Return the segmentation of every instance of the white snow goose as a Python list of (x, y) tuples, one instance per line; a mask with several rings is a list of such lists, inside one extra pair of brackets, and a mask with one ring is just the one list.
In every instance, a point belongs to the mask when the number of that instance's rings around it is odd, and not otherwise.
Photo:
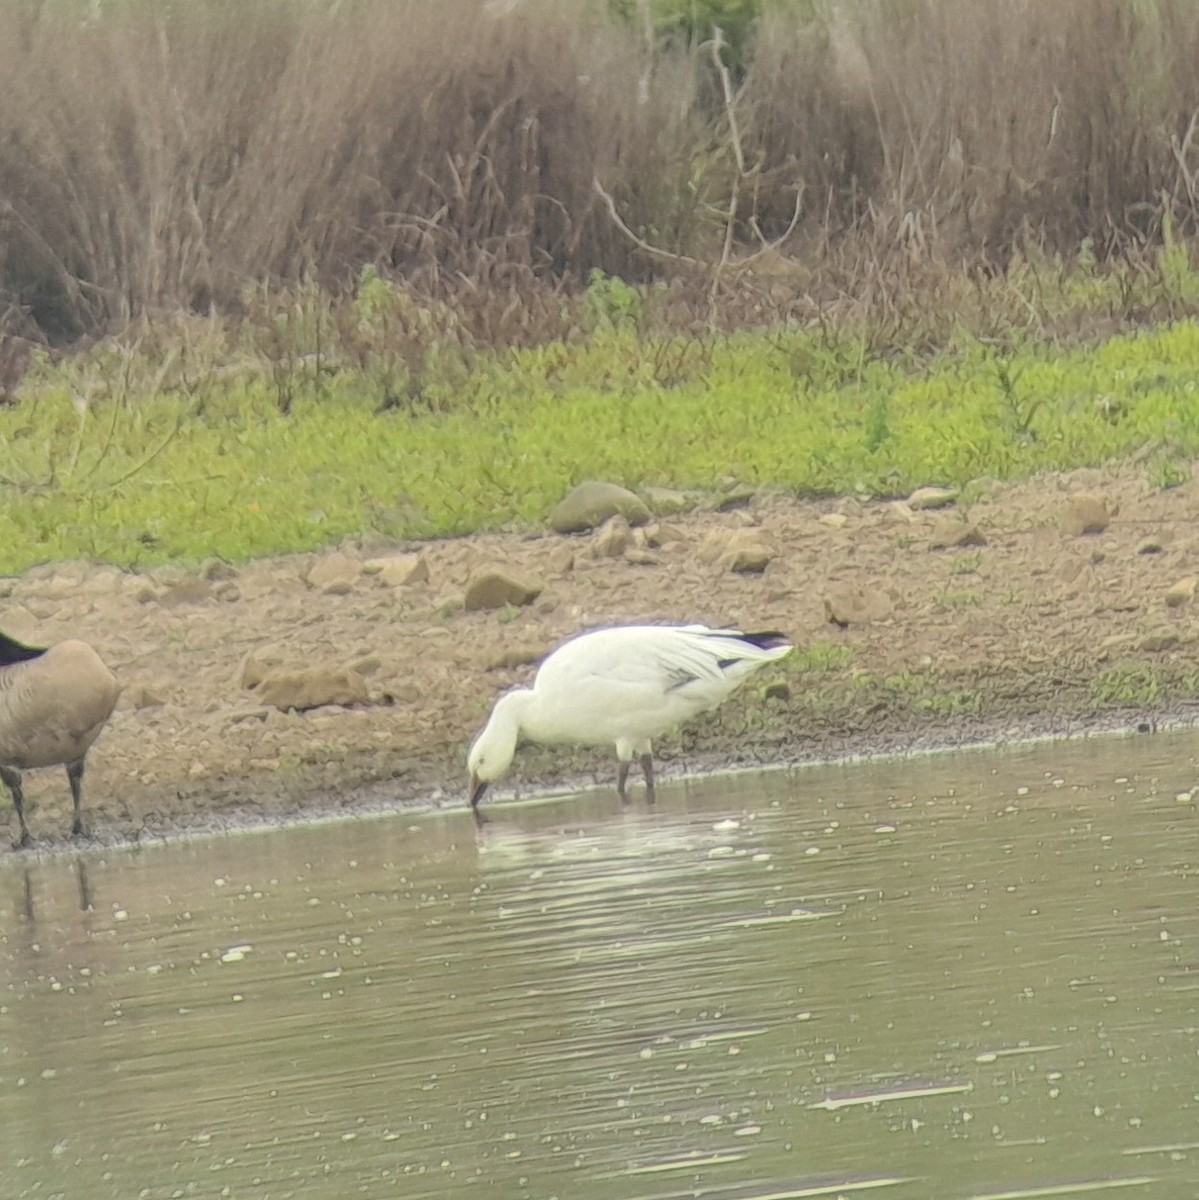
[(677, 626), (644, 625), (608, 628), (575, 636), (548, 656), (537, 671), (532, 688), (517, 689), (500, 697), (469, 751), (470, 805), (476, 815), (487, 786), (507, 773), (519, 742), (593, 746), (614, 743), (619, 763), (616, 788), (624, 801), (630, 764), (636, 756), (644, 773), (648, 800), (654, 796), (652, 740), (723, 702), (746, 678), (767, 663), (783, 658), (794, 648), (785, 636), (776, 632), (748, 633), (731, 629), (711, 629), (701, 625)]
[(0, 633), (0, 778), (11, 793), (20, 828), (18, 847), (28, 845), (31, 839), (26, 820), (21, 771), (57, 765), (65, 766), (74, 803), (73, 834), (82, 835), (81, 803), (85, 756), (115, 707), (121, 690), (114, 676), (92, 647), (84, 642), (70, 639), (45, 649), (26, 646)]

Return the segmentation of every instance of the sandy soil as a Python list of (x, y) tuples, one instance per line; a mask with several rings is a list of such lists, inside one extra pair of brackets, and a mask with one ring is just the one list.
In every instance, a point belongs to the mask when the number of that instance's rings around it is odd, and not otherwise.
[[(74, 635), (94, 644), (125, 687), (118, 709), (89, 756), (86, 797), (91, 838), (103, 842), (336, 811), (465, 803), (464, 750), (498, 692), (531, 678), (537, 657), (578, 630), (608, 623), (683, 620), (782, 629), (794, 636), (803, 654), (659, 748), (664, 776), (721, 765), (787, 762), (1108, 727), (1125, 722), (1187, 722), (1199, 693), (1199, 604), (1184, 581), (1199, 570), (1199, 484), (1155, 492), (1135, 464), (1118, 470), (1087, 471), (1001, 488), (969, 507), (920, 512), (904, 504), (843, 499), (806, 503), (763, 493), (726, 512), (703, 508), (659, 519), (647, 529), (569, 536), (528, 532), (437, 542), (345, 546), (338, 554), (265, 560), (236, 569), (208, 563), (203, 577), (171, 568), (140, 575), (83, 563), (49, 565), (0, 584), (0, 628), (41, 645)], [(507, 789), (612, 781), (610, 753), (523, 750)], [(265, 672), (313, 671), (309, 684), (365, 693), (368, 702), (283, 712), (250, 684)], [(64, 844), (71, 806), (64, 772), (54, 769), (27, 774), (32, 829), (43, 848)], [(468, 578), (490, 563), (544, 587), (531, 605), (464, 612)], [(741, 573), (712, 558), (726, 535), (764, 546), (772, 561), (761, 573)], [(400, 552), (423, 555), (428, 580), (396, 585), (369, 560)], [(1114, 515), (1102, 532), (1080, 533), (1070, 524), (1078, 493), (1090, 493)], [(961, 518), (976, 529), (959, 547), (931, 548), (947, 536), (962, 536)]]

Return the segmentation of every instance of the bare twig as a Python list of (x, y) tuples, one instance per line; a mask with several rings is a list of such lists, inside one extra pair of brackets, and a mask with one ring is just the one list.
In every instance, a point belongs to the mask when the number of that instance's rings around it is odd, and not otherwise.
[(1188, 162), (1192, 142), (1199, 119), (1199, 110), (1195, 110), (1191, 115), (1185, 135), (1180, 141), (1175, 133), (1171, 138), (1171, 149), (1179, 170), (1179, 175), (1187, 193), (1188, 199), (1194, 209), (1197, 203), (1197, 194), (1195, 174)]
[(709, 327), (715, 326), (717, 293), (723, 272), (731, 257), (740, 201), (741, 184), (746, 175), (745, 162), (735, 107), (736, 95), (728, 69), (723, 59), (722, 50), (726, 44), (722, 30), (715, 26), (709, 46), (712, 60), (721, 84), (722, 97), (729, 130), (729, 138), (736, 167), (724, 216), (725, 225), (720, 258), (714, 269), (709, 290)]
[(700, 269), (705, 269), (710, 265), (700, 260), (652, 245), (635, 233), (623, 220), (620, 216), (613, 198), (604, 188), (598, 179), (593, 179), (593, 188), (605, 203), (614, 224), (637, 248), (650, 255), (670, 261), (681, 263)]
[(596, 177), (592, 186), (604, 202), (615, 227), (639, 249), (656, 258), (711, 272), (711, 279), (708, 291), (708, 326), (715, 329), (717, 313), (717, 297), (721, 281), (728, 270), (740, 270), (783, 245), (794, 232), (802, 212), (805, 188), (802, 183), (797, 186), (793, 213), (785, 230), (778, 238), (768, 241), (763, 237), (755, 215), (748, 221), (761, 245), (750, 254), (734, 260), (733, 255), (744, 183), (757, 174), (757, 168), (747, 168), (736, 108), (737, 94), (722, 52), (727, 43), (720, 28), (716, 27), (707, 45), (720, 82), (730, 149), (735, 168), (727, 201), (722, 206), (704, 205), (720, 218), (724, 226), (720, 254), (715, 262), (706, 262), (653, 245), (634, 232), (621, 217), (614, 200)]

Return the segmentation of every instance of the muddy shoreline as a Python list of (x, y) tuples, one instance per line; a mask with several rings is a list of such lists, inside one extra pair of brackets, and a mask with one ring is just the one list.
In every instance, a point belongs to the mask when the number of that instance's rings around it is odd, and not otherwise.
[[(465, 798), (431, 780), (426, 785), (370, 783), (349, 788), (335, 801), (316, 795), (279, 796), (274, 804), (231, 802), (217, 806), (155, 812), (136, 828), (114, 821), (97, 828), (93, 822), (86, 837), (79, 840), (54, 830), (41, 832), (33, 846), (13, 852), (15, 856), (71, 854), (125, 847), (144, 847), (196, 838), (255, 833), (329, 822), (457, 810), (467, 817)], [(665, 788), (699, 779), (750, 774), (764, 770), (789, 772), (797, 775), (797, 793), (802, 795), (804, 769), (868, 762), (898, 762), (965, 751), (991, 751), (1097, 738), (1143, 737), (1187, 732), (1199, 728), (1198, 704), (1169, 711), (1111, 712), (1045, 725), (1030, 720), (1019, 724), (974, 722), (935, 733), (911, 737), (892, 731), (849, 740), (824, 756), (748, 761), (742, 756), (704, 755), (679, 769), (668, 763), (659, 782)], [(506, 804), (542, 800), (589, 791), (609, 794), (614, 812), (620, 805), (612, 783), (599, 771), (525, 781), (498, 789), (483, 806), (487, 821), (503, 822)], [(629, 799), (632, 807), (644, 803), (635, 789)]]
[[(97, 647), (125, 688), (117, 711), (89, 757), (85, 796), (90, 844), (100, 845), (333, 816), (465, 805), (464, 752), (498, 693), (531, 677), (538, 657), (581, 628), (629, 621), (692, 621), (785, 629), (800, 648), (790, 661), (657, 749), (663, 778), (758, 765), (777, 766), (1125, 730), (1192, 726), (1199, 717), (1199, 602), (1177, 590), (1199, 567), (1199, 487), (1155, 489), (1131, 466), (1047, 476), (1017, 485), (982, 489), (972, 502), (926, 511), (901, 503), (847, 498), (813, 501), (749, 492), (723, 511), (703, 498), (692, 510), (658, 515), (648, 528), (565, 536), (537, 529), (420, 544), (370, 539), (316, 555), (140, 573), (89, 563), (50, 564), (0, 584), (0, 629), (35, 644), (80, 636)], [(496, 797), (613, 784), (612, 754), (525, 749)], [(35, 852), (68, 846), (69, 793), (62, 770), (44, 770), (26, 775)], [(493, 567), (532, 585), (530, 603), (468, 611), (463, 600), (471, 581)], [(711, 549), (731, 539), (757, 546), (767, 561), (762, 570), (738, 571)], [(1081, 495), (1109, 514), (1102, 530), (1080, 531), (1069, 519)], [(320, 703), (300, 711), (283, 707), (299, 672)]]

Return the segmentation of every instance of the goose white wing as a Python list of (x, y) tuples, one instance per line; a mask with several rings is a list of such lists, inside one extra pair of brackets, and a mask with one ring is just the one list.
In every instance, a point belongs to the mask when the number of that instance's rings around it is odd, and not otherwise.
[(591, 677), (652, 689), (660, 693), (672, 690), (687, 680), (704, 679), (715, 681), (722, 677), (720, 648), (709, 643), (704, 635), (711, 631), (702, 626), (682, 627), (630, 626), (585, 634), (566, 643), (546, 660), (538, 674), (535, 687), (568, 687)]
[[(546, 660), (534, 681), (541, 715), (531, 733), (536, 740), (601, 744), (634, 735), (651, 739), (722, 701), (744, 677), (745, 671), (734, 668), (746, 661), (746, 646), (729, 633), (700, 627), (639, 626), (597, 631), (569, 641)], [(769, 656), (750, 646), (747, 654), (756, 663)]]

